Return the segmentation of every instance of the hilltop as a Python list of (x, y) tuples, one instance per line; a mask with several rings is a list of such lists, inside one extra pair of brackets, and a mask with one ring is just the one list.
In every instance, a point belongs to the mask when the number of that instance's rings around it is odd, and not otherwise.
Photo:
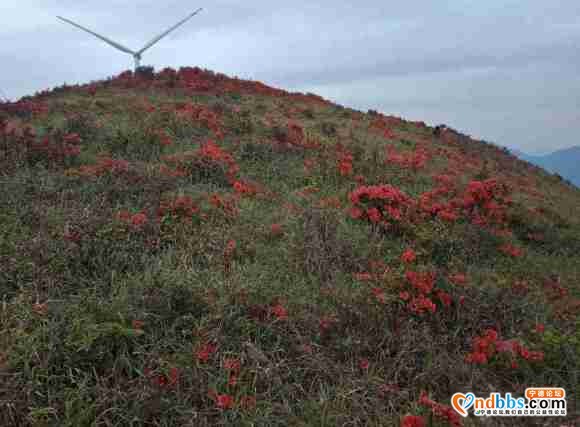
[[(448, 406), (453, 392), (511, 392), (521, 396), (527, 386), (558, 386), (567, 389), (569, 415), (577, 409), (580, 350), (580, 191), (504, 150), (445, 127), (434, 127), (373, 111), (363, 112), (340, 106), (313, 94), (293, 93), (197, 68), (127, 73), (91, 84), (58, 87), (0, 107), (0, 288), (4, 299), (0, 309), (0, 424), (4, 426), (168, 425), (420, 425), (420, 419), (439, 425), (479, 425), (477, 418), (462, 419)], [(497, 418), (492, 421), (526, 425), (547, 421), (541, 418)]]

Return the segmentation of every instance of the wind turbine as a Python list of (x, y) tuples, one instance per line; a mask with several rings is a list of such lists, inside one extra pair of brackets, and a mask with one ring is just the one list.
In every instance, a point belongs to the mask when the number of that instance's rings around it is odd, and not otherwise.
[(137, 51), (134, 51), (110, 39), (84, 27), (72, 21), (57, 15), (57, 18), (78, 28), (100, 39), (115, 48), (121, 51), (129, 54), (133, 56), (135, 63), (135, 72), (139, 68), (141, 59), (143, 53), (171, 32), (183, 24), (203, 9), (200, 8), (189, 15), (147, 43), (144, 47)]

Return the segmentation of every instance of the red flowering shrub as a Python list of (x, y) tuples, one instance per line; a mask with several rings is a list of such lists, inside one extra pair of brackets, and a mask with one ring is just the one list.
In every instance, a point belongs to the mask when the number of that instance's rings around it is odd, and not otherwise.
[(215, 193), (209, 195), (208, 200), (209, 204), (223, 214), (227, 218), (235, 218), (239, 213), (239, 209), (237, 204), (238, 200), (235, 196), (225, 196)]
[(349, 154), (345, 154), (341, 155), (338, 161), (338, 167), (340, 175), (344, 176), (348, 176), (352, 175), (353, 171), (353, 167), (352, 163), (353, 159), (353, 156)]
[(495, 179), (490, 179), (483, 181), (471, 181), (468, 185), (463, 195), (463, 206), (467, 214), (471, 216), (473, 222), (480, 225), (497, 224), (504, 224), (507, 219), (507, 209), (512, 203), (509, 197), (509, 188), (504, 184)]
[(460, 415), (452, 408), (450, 406), (441, 404), (432, 400), (427, 396), (426, 392), (422, 391), (419, 400), (419, 405), (429, 408), (434, 416), (437, 418), (447, 422), (450, 425), (454, 427), (458, 427), (462, 426), (462, 420)]
[(237, 193), (241, 195), (252, 196), (256, 195), (259, 191), (257, 187), (257, 186), (254, 185), (243, 181), (237, 180), (233, 183), (233, 187), (236, 192)]
[(359, 368), (364, 371), (368, 370), (370, 366), (370, 361), (366, 358), (362, 358), (359, 362)]
[(126, 175), (129, 171), (129, 167), (130, 165), (128, 161), (121, 159), (112, 159), (106, 155), (102, 155), (97, 157), (97, 163), (93, 165), (85, 165), (81, 166), (76, 169), (68, 169), (64, 174), (68, 176), (73, 176), (93, 178), (100, 177), (105, 175), (116, 176), (121, 176)]
[(272, 307), (271, 308), (271, 313), (279, 320), (285, 320), (288, 318), (288, 314), (286, 308), (284, 308), (281, 304), (277, 304)]
[(408, 282), (419, 292), (423, 294), (429, 294), (433, 289), (435, 282), (436, 277), (434, 272), (418, 272), (408, 271), (405, 276)]
[(509, 243), (506, 243), (499, 248), (500, 251), (506, 255), (510, 256), (514, 258), (520, 257), (524, 255), (524, 251), (520, 248)]
[(235, 406), (235, 402), (234, 397), (228, 394), (219, 394), (211, 389), (208, 393), (208, 397), (214, 401), (217, 408), (222, 410), (226, 410), (231, 409)]
[(127, 211), (123, 210), (123, 211), (118, 212), (116, 218), (120, 221), (130, 226), (133, 230), (137, 231), (142, 229), (144, 225), (148, 222), (148, 217), (147, 219), (146, 213), (142, 212), (134, 214), (132, 214)]
[(214, 137), (220, 139), (224, 137), (222, 129), (222, 124), (220, 119), (216, 112), (203, 105), (186, 103), (177, 106), (175, 110), (175, 116), (184, 121), (189, 121), (200, 124), (213, 132)]
[(270, 232), (271, 236), (279, 236), (283, 234), (284, 234), (284, 230), (282, 224), (276, 223), (270, 225)]
[(388, 164), (395, 164), (401, 167), (410, 169), (416, 172), (417, 171), (425, 167), (429, 158), (427, 151), (421, 147), (416, 147), (413, 151), (406, 153), (397, 153), (392, 145), (387, 148), (387, 153), (385, 163)]
[(145, 214), (143, 213), (138, 213), (134, 215), (133, 215), (131, 219), (131, 224), (135, 227), (137, 228), (142, 226), (147, 223), (147, 218)]
[(45, 135), (39, 140), (33, 129), (24, 127), (24, 131), (16, 137), (16, 142), (10, 147), (14, 150), (20, 153), (21, 158), (23, 157), (27, 164), (32, 165), (38, 163), (42, 163), (49, 167), (66, 166), (71, 164), (80, 154), (81, 137), (76, 133), (68, 133), (64, 134), (59, 131), (54, 131)]
[(395, 139), (396, 136), (390, 126), (394, 124), (398, 124), (389, 119), (381, 114), (377, 114), (374, 118), (370, 123), (369, 128), (372, 132), (377, 134), (381, 136), (386, 139)]
[(438, 310), (435, 301), (439, 301), (442, 308), (449, 308), (453, 303), (453, 298), (449, 293), (442, 289), (435, 287), (436, 275), (434, 272), (421, 272), (407, 271), (405, 275), (406, 281), (412, 286), (410, 291), (399, 291), (399, 298), (403, 301), (407, 302), (407, 309), (411, 312), (418, 315), (422, 315), (426, 313), (434, 313)]
[(145, 368), (144, 371), (145, 376), (149, 378), (152, 384), (153, 385), (162, 388), (168, 389), (173, 388), (178, 384), (181, 374), (180, 370), (175, 367), (171, 367), (167, 373), (154, 374), (150, 368)]
[(179, 196), (174, 199), (164, 200), (160, 204), (160, 205), (157, 211), (157, 215), (160, 220), (169, 216), (175, 218), (179, 218), (186, 222), (192, 222), (192, 217), (200, 213), (200, 208), (197, 203), (196, 204), (191, 196)]
[(404, 222), (407, 213), (413, 205), (412, 199), (398, 189), (390, 185), (377, 185), (373, 186), (360, 186), (349, 194), (350, 202), (354, 205), (350, 211), (351, 218), (358, 219), (367, 220), (375, 224), (379, 224), (388, 226), (392, 224), (400, 224)]
[(228, 386), (233, 387), (237, 385), (238, 379), (241, 369), (241, 363), (239, 359), (233, 358), (226, 358), (223, 362), (223, 366), (224, 370), (228, 372)]
[(407, 248), (403, 253), (401, 256), (401, 261), (404, 263), (411, 263), (415, 261), (417, 257), (416, 258), (416, 253), (414, 252), (412, 248)]
[(216, 180), (220, 183), (228, 182), (232, 184), (240, 169), (232, 155), (226, 152), (212, 140), (207, 140), (197, 151), (187, 151), (168, 156), (164, 156), (160, 159), (171, 165), (175, 166), (177, 171), (187, 171), (187, 174), (198, 179), (211, 179)]
[(544, 357), (544, 353), (540, 351), (531, 351), (516, 340), (499, 340), (497, 331), (488, 328), (481, 336), (473, 338), (472, 343), (472, 352), (465, 357), (466, 363), (481, 364), (487, 364), (501, 354), (507, 354), (509, 357), (510, 366), (517, 366), (517, 356), (532, 362), (542, 361)]
[(406, 415), (401, 421), (400, 427), (425, 427), (426, 425), (426, 421), (424, 417), (420, 416)]
[(197, 349), (195, 351), (195, 357), (199, 362), (206, 363), (210, 358), (216, 351), (217, 349), (217, 345), (209, 343), (204, 343), (200, 345), (199, 345)]
[(374, 296), (378, 302), (382, 304), (386, 304), (387, 300), (387, 297), (385, 292), (384, 289), (377, 287), (372, 287), (371, 290)]
[(435, 313), (436, 309), (436, 306), (431, 299), (427, 298), (424, 294), (419, 294), (419, 295), (411, 299), (407, 306), (410, 311), (416, 314), (421, 315), (428, 312)]

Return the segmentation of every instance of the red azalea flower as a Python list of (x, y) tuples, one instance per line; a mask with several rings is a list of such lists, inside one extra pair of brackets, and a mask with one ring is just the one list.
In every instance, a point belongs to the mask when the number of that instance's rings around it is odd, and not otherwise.
[(233, 408), (234, 404), (234, 399), (232, 396), (225, 394), (217, 394), (215, 399), (216, 403), (216, 406), (221, 409), (229, 409)]
[(215, 344), (203, 344), (196, 352), (196, 358), (201, 362), (207, 362), (212, 354), (216, 351), (217, 347)]
[(276, 316), (278, 320), (285, 320), (288, 318), (288, 314), (286, 309), (280, 304), (275, 304), (271, 309), (271, 313), (275, 316)]
[(486, 353), (480, 352), (473, 352), (475, 353), (471, 353), (466, 356), (465, 360), (467, 363), (480, 364), (486, 364), (488, 361)]
[(399, 221), (402, 219), (402, 214), (400, 210), (400, 209), (387, 205), (386, 208), (387, 213), (388, 213), (391, 218), (396, 220)]
[(452, 298), (449, 294), (442, 290), (437, 290), (436, 294), (439, 299), (441, 302), (445, 307), (449, 307), (450, 306), (452, 302)]
[(377, 287), (373, 287), (371, 290), (377, 300), (378, 301), (383, 304), (387, 303), (386, 302), (386, 296), (383, 289)]
[[(170, 388), (176, 385), (179, 380), (180, 372), (178, 368), (172, 367), (167, 375), (163, 374), (159, 374), (151, 378), (151, 382), (155, 385), (162, 388)], [(146, 368), (144, 371), (145, 375), (150, 376), (150, 370)]]
[(226, 358), (225, 360), (224, 358), (223, 366), (225, 370), (234, 371), (239, 371), (241, 367), (241, 363), (239, 359), (233, 358)]
[(400, 427), (424, 427), (426, 426), (426, 422), (424, 417), (420, 416), (406, 415), (401, 421)]
[(147, 222), (147, 218), (145, 214), (143, 213), (139, 213), (132, 216), (131, 221), (132, 225), (139, 227), (143, 225)]
[(236, 247), (236, 241), (232, 239), (230, 239), (227, 243), (224, 253), (230, 255), (233, 253)]
[(462, 423), (460, 415), (456, 412), (449, 406), (441, 404), (430, 399), (427, 395), (425, 391), (422, 391), (420, 395), (419, 401), (419, 405), (424, 406), (430, 408), (434, 416), (438, 418), (442, 419), (448, 422), (451, 426), (456, 427), (460, 427)]
[(326, 316), (322, 318), (321, 318), (319, 322), (319, 328), (321, 332), (324, 332), (330, 329), (333, 323), (335, 323), (335, 319)]
[(368, 359), (364, 358), (359, 361), (359, 367), (363, 370), (368, 370), (370, 366), (370, 363)]
[(277, 236), (283, 234), (283, 232), (282, 225), (277, 223), (271, 225), (271, 234), (275, 236)]
[(437, 216), (441, 219), (447, 222), (452, 222), (456, 221), (459, 217), (459, 215), (455, 212), (449, 209), (444, 209), (439, 211), (438, 210)]
[(382, 218), (382, 216), (380, 212), (377, 208), (371, 208), (367, 210), (367, 214), (372, 223), (378, 223)]
[(406, 278), (408, 282), (420, 292), (425, 295), (430, 293), (434, 286), (436, 277), (434, 272), (430, 272), (420, 273), (409, 271), (406, 274)]
[(354, 219), (359, 219), (363, 216), (364, 212), (361, 208), (355, 207), (353, 207), (349, 209), (349, 215)]
[(494, 342), (497, 340), (498, 334), (494, 329), (487, 329), (485, 333), (486, 333), (486, 337), (492, 342)]
[(430, 312), (435, 313), (436, 309), (436, 305), (432, 301), (432, 300), (428, 298), (423, 295), (419, 295), (419, 296), (412, 299), (407, 305), (409, 310), (417, 314), (422, 314), (426, 312)]
[(415, 261), (416, 259), (416, 254), (412, 248), (409, 248), (405, 250), (401, 256), (401, 261), (405, 263), (411, 263)]

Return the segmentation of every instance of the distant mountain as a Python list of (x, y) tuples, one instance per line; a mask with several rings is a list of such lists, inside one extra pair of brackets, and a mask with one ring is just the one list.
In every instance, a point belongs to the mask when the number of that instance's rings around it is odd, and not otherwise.
[(580, 187), (580, 145), (560, 150), (544, 155), (530, 155), (517, 150), (512, 149), (511, 152), (516, 156), (531, 163), (541, 167), (551, 173), (557, 173), (577, 186)]

